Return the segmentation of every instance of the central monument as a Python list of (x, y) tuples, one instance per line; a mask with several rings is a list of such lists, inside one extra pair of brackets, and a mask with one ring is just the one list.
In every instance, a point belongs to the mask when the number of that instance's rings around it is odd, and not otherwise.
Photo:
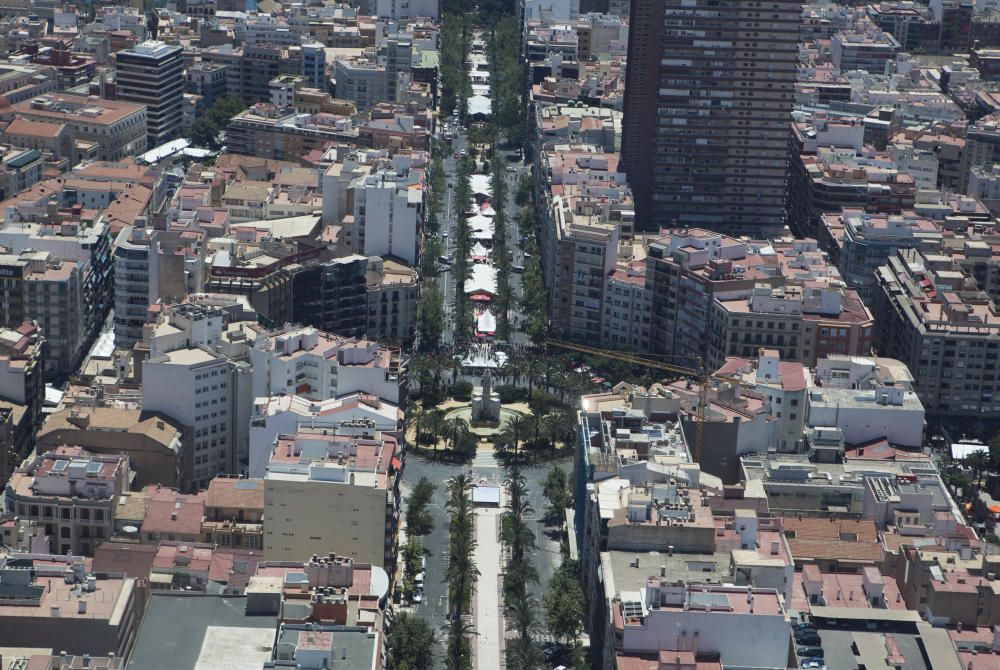
[(482, 387), (474, 389), (472, 396), (471, 419), (474, 424), (499, 424), (501, 404), (498, 394), (492, 390), (492, 380), (489, 368), (484, 371)]

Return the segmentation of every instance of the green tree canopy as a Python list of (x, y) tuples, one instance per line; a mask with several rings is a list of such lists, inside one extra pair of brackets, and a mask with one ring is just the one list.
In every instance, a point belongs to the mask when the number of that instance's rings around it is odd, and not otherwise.
[(421, 477), (412, 490), (406, 500), (406, 515), (407, 535), (412, 536), (422, 536), (430, 534), (433, 528), (433, 520), (427, 509), (431, 501), (436, 488), (426, 477)]
[(433, 278), (426, 278), (421, 286), (416, 318), (416, 325), (420, 350), (429, 351), (437, 349), (440, 344), (444, 326), (444, 296), (437, 283)]
[(553, 576), (544, 600), (546, 615), (546, 622), (549, 632), (559, 640), (571, 640), (576, 638), (583, 629), (583, 615), (584, 597), (578, 577), (579, 570), (577, 562), (572, 560), (564, 560)]
[(435, 635), (433, 630), (425, 620), (404, 612), (396, 615), (386, 639), (386, 662), (388, 670), (425, 670), (434, 666)]

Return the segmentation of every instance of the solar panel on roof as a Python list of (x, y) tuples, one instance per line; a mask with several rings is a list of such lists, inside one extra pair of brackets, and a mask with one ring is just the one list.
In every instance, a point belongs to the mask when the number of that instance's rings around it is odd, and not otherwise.
[(720, 608), (725, 608), (729, 606), (729, 599), (726, 594), (714, 593), (695, 592), (690, 595), (690, 603), (693, 605), (699, 605), (703, 607)]
[(622, 603), (623, 613), (625, 618), (637, 618), (642, 616), (643, 612), (641, 603), (634, 601), (625, 601)]

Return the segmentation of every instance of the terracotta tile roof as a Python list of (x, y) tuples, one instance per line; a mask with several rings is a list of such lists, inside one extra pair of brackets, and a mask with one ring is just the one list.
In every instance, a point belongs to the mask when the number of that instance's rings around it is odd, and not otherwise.
[(32, 136), (50, 138), (55, 138), (66, 129), (66, 125), (61, 123), (49, 123), (29, 120), (19, 116), (10, 123), (4, 131), (4, 135)]
[(258, 510), (264, 510), (264, 485), (261, 479), (241, 479), (216, 477), (209, 484), (206, 494), (206, 507), (215, 508)]
[(142, 525), (142, 531), (146, 533), (154, 533), (182, 535), (200, 535), (205, 506), (205, 492), (194, 495), (183, 495), (172, 489), (162, 489), (154, 493), (150, 501), (145, 520)]
[(874, 522), (865, 520), (806, 517), (800, 519), (795, 517), (784, 517), (783, 522), (789, 547), (794, 558), (798, 561), (809, 560), (834, 560), (868, 562), (880, 561), (882, 557), (882, 549)]

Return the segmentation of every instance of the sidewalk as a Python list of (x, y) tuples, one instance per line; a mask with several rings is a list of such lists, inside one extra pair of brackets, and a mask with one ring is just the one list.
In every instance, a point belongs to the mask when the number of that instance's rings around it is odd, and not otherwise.
[(504, 667), (502, 639), (504, 627), (502, 605), (500, 595), (502, 589), (501, 576), (502, 547), (499, 537), (501, 508), (476, 508), (476, 538), (475, 563), (480, 572), (476, 590), (475, 605), (475, 625), (476, 635), (473, 642), (475, 649), (475, 667), (479, 670), (500, 670)]

